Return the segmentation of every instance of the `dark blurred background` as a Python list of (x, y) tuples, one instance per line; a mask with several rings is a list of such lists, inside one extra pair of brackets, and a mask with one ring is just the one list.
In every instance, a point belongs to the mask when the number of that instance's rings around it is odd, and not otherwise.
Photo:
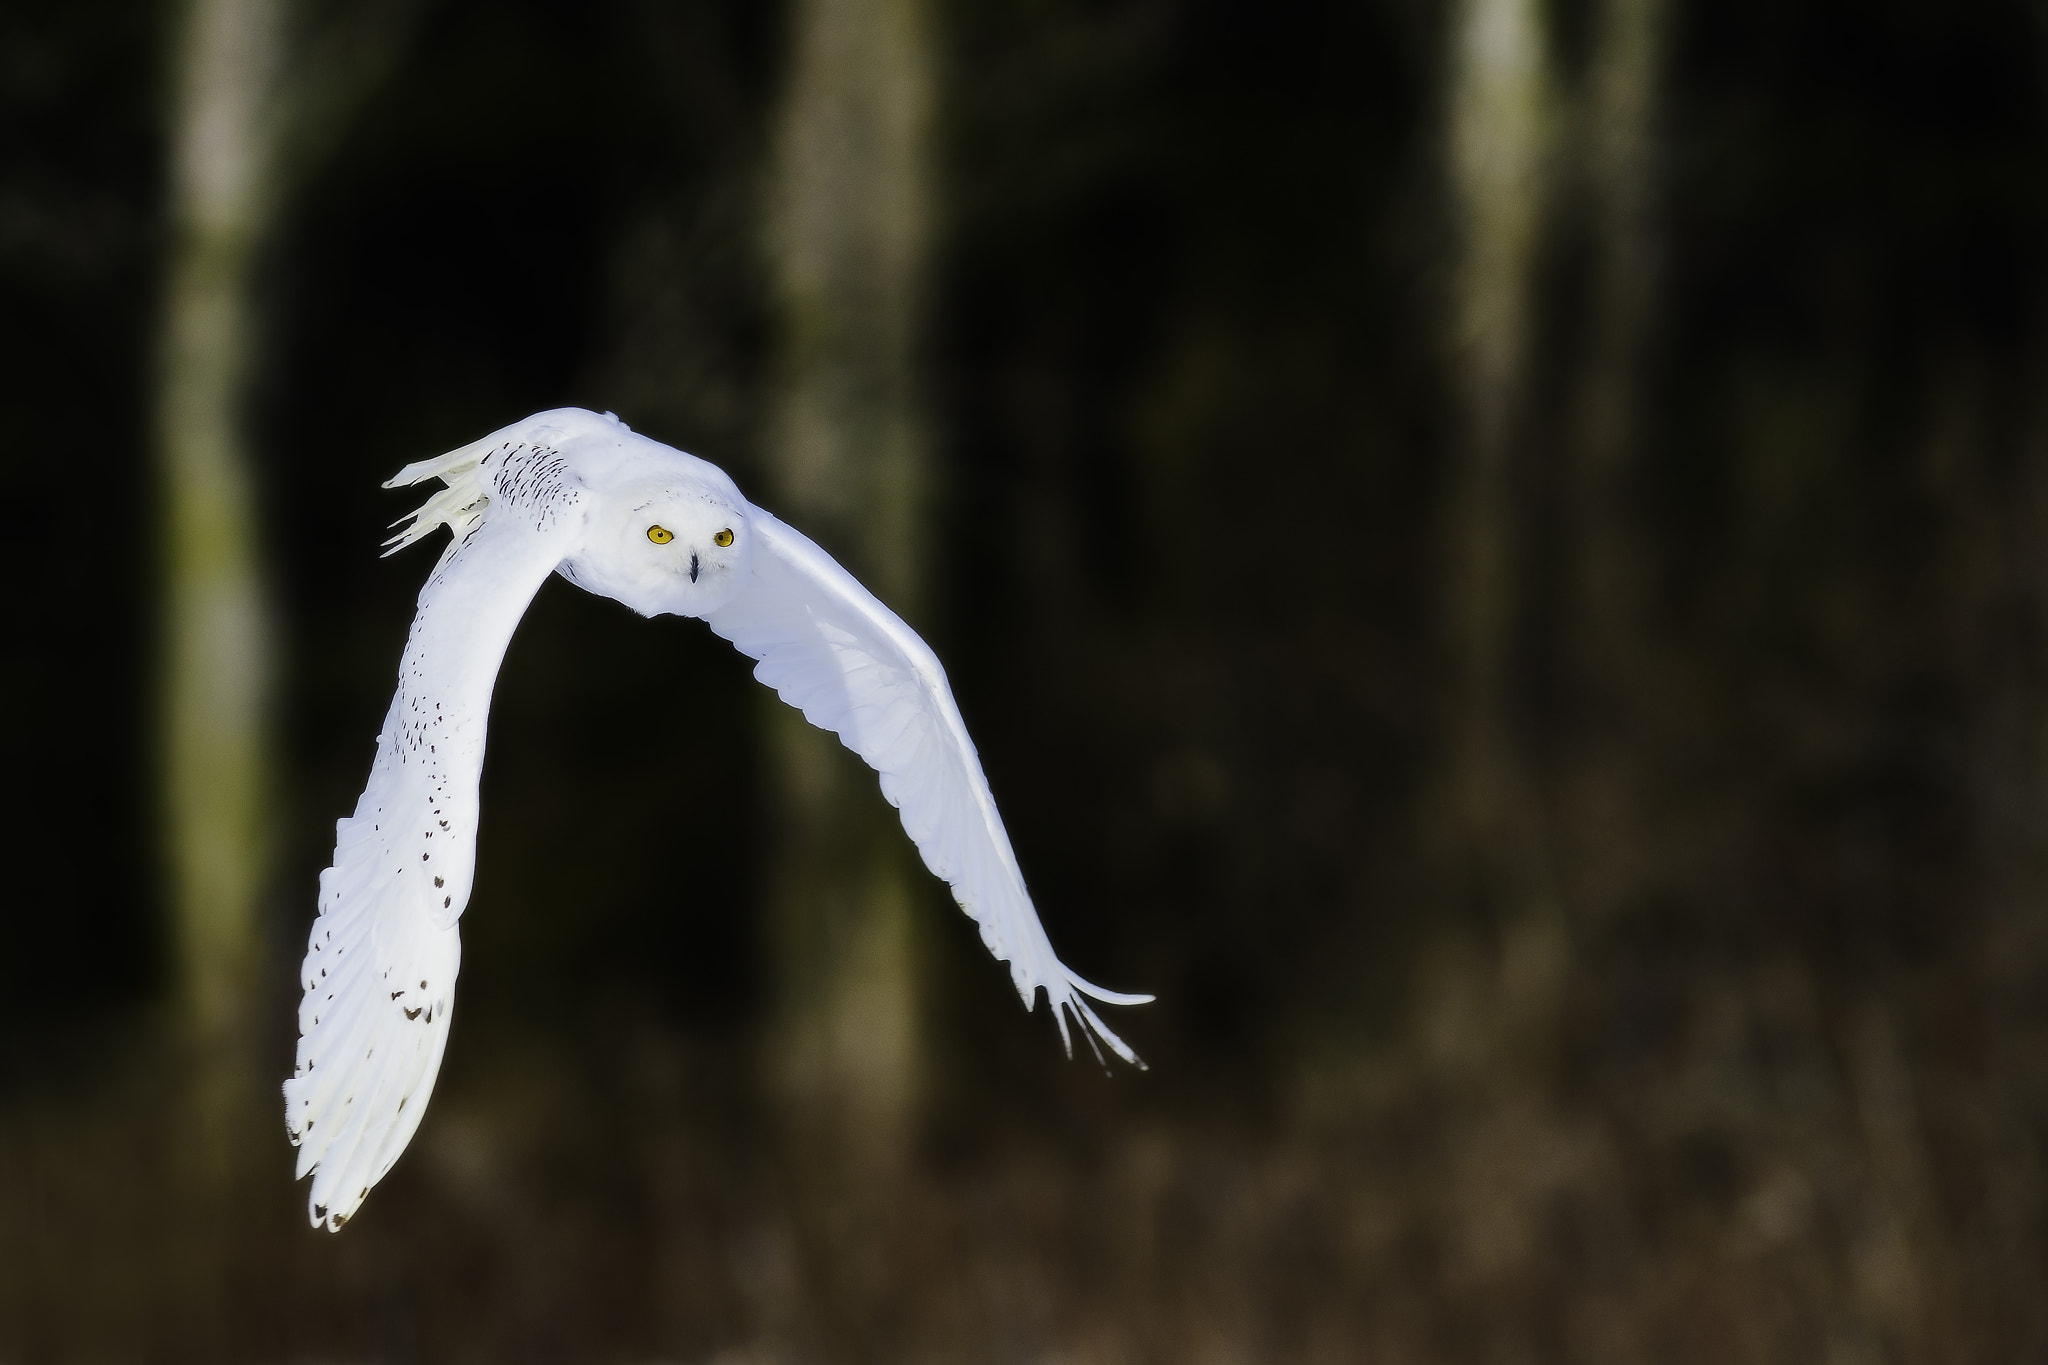
[[(2023, 0), (1840, 4), (1822, 0), (785, 0), (23, 1), (0, 9), (0, 389), (21, 550), (4, 606), (8, 868), (0, 983), (0, 1357), (19, 1361), (1964, 1362), (2048, 1361), (2048, 15)], [(720, 640), (550, 583), (500, 675), (461, 993), (441, 1084), (414, 1146), (341, 1235), (308, 1230), (275, 1088), (291, 1068), (297, 964), (334, 827), (361, 790), (429, 549), (380, 560), (392, 471), (540, 409), (590, 406), (713, 460), (879, 587), (944, 657), (1054, 944), (1083, 975), (1160, 999), (1112, 1018), (1150, 1070), (1072, 1062), (908, 849), (865, 771), (791, 722)]]

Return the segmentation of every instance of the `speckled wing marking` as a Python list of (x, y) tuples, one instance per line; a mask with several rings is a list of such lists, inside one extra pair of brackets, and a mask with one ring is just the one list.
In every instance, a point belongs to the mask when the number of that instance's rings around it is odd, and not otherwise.
[(423, 587), (368, 783), (352, 816), (338, 822), (333, 864), (320, 877), (319, 909), (303, 964), (297, 1066), (285, 1089), (287, 1129), (298, 1149), (297, 1176), (313, 1175), (309, 1207), (312, 1224), (338, 1230), (402, 1153), (419, 1124), (445, 1049), (460, 955), (457, 921), (468, 902), (473, 881), (480, 778), (492, 688), (506, 647), (530, 600), (564, 553), (562, 534), (581, 498), (554, 451), (544, 446), (471, 447), (405, 471), (400, 480), (441, 477), (449, 486), (423, 506), (399, 547), (443, 523), (456, 535)]
[(758, 508), (747, 517), (755, 536), (754, 579), (732, 602), (706, 618), (712, 629), (758, 663), (754, 674), (816, 726), (834, 732), (880, 774), (881, 787), (931, 871), (949, 883), (960, 906), (978, 922), (984, 943), (997, 958), (1009, 963), (1014, 984), (1029, 1009), (1042, 987), (1069, 1052), (1068, 1015), (1127, 1062), (1143, 1064), (1095, 1013), (1084, 997), (1115, 1004), (1145, 1004), (1153, 997), (1108, 992), (1080, 978), (1057, 959), (1034, 908), (975, 751), (936, 656), (907, 625), (810, 539)]

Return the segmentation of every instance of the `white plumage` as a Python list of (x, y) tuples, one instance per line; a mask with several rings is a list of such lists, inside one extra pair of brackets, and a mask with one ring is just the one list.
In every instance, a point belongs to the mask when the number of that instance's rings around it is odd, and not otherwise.
[(338, 1230), (404, 1150), (420, 1121), (445, 1049), (460, 951), (457, 926), (473, 883), (479, 783), (492, 688), (510, 638), (531, 599), (551, 572), (649, 615), (695, 615), (757, 662), (754, 675), (871, 765), (931, 872), (947, 881), (993, 955), (1005, 962), (1028, 1009), (1042, 988), (1070, 1052), (1069, 1013), (1089, 1037), (1136, 1065), (1136, 1056), (1100, 1019), (1085, 999), (1136, 1005), (1152, 997), (1106, 992), (1069, 971), (1051, 950), (939, 661), (912, 630), (810, 539), (748, 502), (716, 466), (632, 433), (614, 418), (569, 408), (540, 414), (437, 459), (407, 466), (387, 487), (438, 477), (445, 483), (392, 542), (394, 553), (446, 523), (455, 537), (423, 587), (369, 782), (352, 817), (338, 821), (334, 864), (321, 875), (319, 909), (303, 965), (297, 1069), (285, 1086), (287, 1128), (298, 1149), (298, 1176), (312, 1175), (311, 1221)]

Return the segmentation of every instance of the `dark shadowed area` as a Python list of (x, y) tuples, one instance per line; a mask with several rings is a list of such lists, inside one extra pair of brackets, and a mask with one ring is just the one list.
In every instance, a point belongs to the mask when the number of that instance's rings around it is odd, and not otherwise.
[[(0, 393), (22, 551), (3, 604), (0, 750), (14, 779), (0, 966), (0, 1361), (944, 1362), (2017, 1362), (2048, 1358), (2048, 17), (2023, 0), (1848, 5), (1821, 0), (690, 0), (32, 1), (0, 9)], [(557, 578), (540, 591), (499, 675), (453, 1040), (414, 1145), (342, 1233), (309, 1230), (276, 1088), (292, 1070), (298, 963), (339, 818), (355, 805), (432, 548), (378, 557), (420, 490), (379, 489), (399, 467), (562, 404), (599, 409), (715, 462), (865, 576), (906, 583), (905, 615), (943, 658), (1051, 939), (1076, 972), (1158, 1002), (1108, 1013), (1149, 1070), (1073, 1058), (914, 860), (904, 921), (844, 920), (897, 1031), (867, 1046), (855, 1012), (803, 1013), (841, 941), (789, 904), (833, 895), (833, 843), (905, 844), (857, 759), (825, 753), (839, 824), (804, 825), (779, 704), (700, 622), (640, 618)], [(260, 756), (255, 906), (240, 994), (206, 1015), (176, 881), (176, 701), (161, 697), (186, 544), (164, 519), (183, 467), (159, 454), (188, 230), (177, 215), (180, 33), (211, 12), (281, 15), (271, 110), (307, 93), (247, 221), (246, 365), (223, 383), (240, 431), (271, 683), (244, 716)], [(856, 413), (905, 470), (901, 496), (807, 486), (797, 412)], [(907, 253), (799, 290), (816, 195)], [(905, 191), (858, 202), (864, 171), (806, 199), (803, 130), (842, 118), (848, 158), (906, 156)], [(893, 48), (816, 37), (886, 27)]]

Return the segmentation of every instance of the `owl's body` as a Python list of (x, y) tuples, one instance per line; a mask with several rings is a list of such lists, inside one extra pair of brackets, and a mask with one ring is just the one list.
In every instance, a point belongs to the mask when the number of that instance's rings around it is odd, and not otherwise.
[(537, 415), (445, 456), (406, 467), (389, 486), (444, 480), (393, 547), (402, 548), (446, 523), (454, 537), (423, 588), (368, 784), (352, 817), (338, 821), (334, 864), (320, 876), (319, 910), (303, 965), (297, 1069), (285, 1087), (288, 1132), (299, 1149), (298, 1175), (312, 1174), (311, 1221), (338, 1230), (403, 1151), (419, 1124), (444, 1051), (460, 954), (457, 926), (473, 887), (480, 779), (492, 689), (512, 633), (550, 572), (644, 614), (699, 617), (757, 663), (755, 675), (872, 765), (930, 870), (948, 882), (994, 954), (1005, 961), (1028, 1008), (1043, 987), (1064, 1040), (1068, 1014), (1125, 1060), (1137, 1060), (1082, 998), (1136, 1004), (1150, 998), (1101, 991), (1066, 969), (1051, 951), (940, 664), (914, 632), (807, 538), (750, 503), (716, 466), (633, 433), (614, 418), (567, 408)]

